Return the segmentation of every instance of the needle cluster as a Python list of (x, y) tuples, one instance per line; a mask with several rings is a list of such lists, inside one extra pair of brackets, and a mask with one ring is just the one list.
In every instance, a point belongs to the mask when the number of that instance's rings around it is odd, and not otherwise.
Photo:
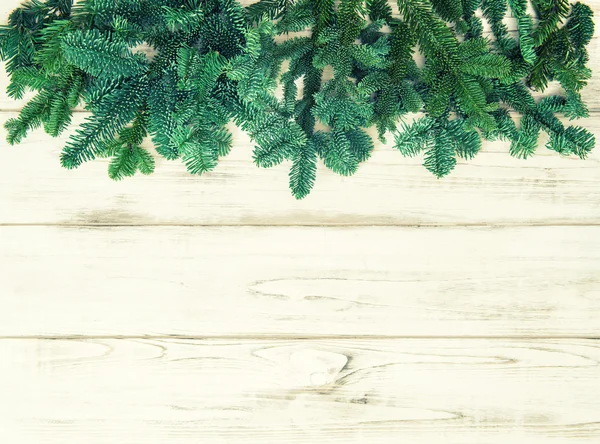
[[(334, 172), (348, 177), (371, 155), (374, 145), (368, 130), (374, 127), (382, 140), (391, 133), (397, 149), (405, 156), (423, 155), (425, 168), (439, 178), (452, 172), (459, 158), (472, 159), (481, 148), (482, 140), (506, 139), (512, 156), (528, 158), (538, 149), (540, 132), (548, 133), (547, 148), (560, 154), (586, 157), (596, 144), (592, 133), (581, 127), (564, 125), (560, 115), (572, 120), (589, 115), (580, 93), (591, 76), (586, 48), (594, 32), (591, 9), (584, 4), (558, 0), (395, 0), (261, 0), (245, 8), (235, 0), (80, 0), (29, 0), (11, 14), (7, 25), (0, 27), (0, 54), (11, 80), (7, 94), (19, 100), (29, 91), (36, 92), (17, 117), (5, 123), (11, 145), (20, 142), (31, 130), (40, 127), (55, 138), (69, 127), (74, 109), (82, 105), (90, 114), (64, 147), (60, 161), (65, 168), (74, 168), (97, 157), (110, 158), (109, 177), (118, 180), (138, 173), (149, 174), (155, 170), (155, 156), (143, 146), (149, 136), (158, 155), (170, 160), (182, 160), (191, 174), (209, 173), (232, 148), (231, 122), (248, 133), (255, 144), (253, 159), (260, 168), (291, 162), (289, 184), (295, 198), (305, 198), (314, 186), (318, 160)], [(537, 98), (532, 93), (545, 90), (551, 83), (560, 84), (563, 93)], [(511, 19), (516, 28), (506, 26)]]

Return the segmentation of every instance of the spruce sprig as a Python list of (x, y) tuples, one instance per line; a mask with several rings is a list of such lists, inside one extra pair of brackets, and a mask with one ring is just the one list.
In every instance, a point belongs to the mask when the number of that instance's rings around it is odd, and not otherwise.
[[(395, 14), (389, 0), (260, 0), (245, 8), (235, 0), (83, 0), (74, 5), (72, 0), (29, 0), (11, 14), (6, 25), (0, 27), (0, 54), (11, 80), (7, 94), (21, 100), (29, 90), (36, 93), (16, 117), (5, 122), (10, 144), (19, 143), (31, 130), (41, 127), (53, 137), (68, 129), (74, 110), (82, 105), (90, 115), (69, 140), (61, 155), (62, 166), (73, 169), (96, 157), (109, 158), (108, 174), (113, 180), (154, 172), (156, 160), (145, 144), (149, 137), (157, 154), (169, 160), (181, 160), (191, 174), (208, 174), (232, 148), (231, 121), (254, 140), (253, 161), (260, 167), (273, 167), (287, 161), (291, 166), (288, 183), (296, 199), (305, 198), (314, 186), (319, 160), (336, 174), (354, 175), (375, 149), (368, 128), (375, 127), (381, 140), (393, 133), (396, 148), (405, 156), (423, 156), (424, 166), (438, 178), (449, 174), (461, 159), (471, 159), (480, 151), (483, 140), (507, 140), (513, 157), (528, 158), (538, 149), (540, 132), (549, 134), (547, 148), (563, 155), (586, 157), (596, 144), (593, 135), (584, 128), (562, 124), (559, 115), (574, 119), (589, 115), (581, 93), (591, 76), (587, 46), (594, 32), (593, 13), (586, 4), (557, 0), (397, 0), (399, 14)], [(533, 99), (532, 90), (543, 91), (553, 82), (560, 84), (565, 94)], [(504, 19), (512, 15), (518, 30), (510, 33)], [(407, 116), (417, 112), (424, 114), (408, 124)], [(488, 22), (492, 33), (484, 33), (484, 21)]]

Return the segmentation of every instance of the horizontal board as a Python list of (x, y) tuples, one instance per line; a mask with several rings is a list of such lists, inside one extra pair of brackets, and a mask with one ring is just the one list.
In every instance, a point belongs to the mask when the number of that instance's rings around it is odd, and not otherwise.
[(600, 337), (600, 227), (431, 228), (213, 227), (32, 227), (0, 227), (0, 336), (146, 336), (237, 337), (420, 336)]
[(0, 435), (6, 443), (91, 444), (265, 443), (330, 443), (493, 444), (519, 443), (536, 444), (594, 444), (600, 441), (600, 387), (598, 383), (600, 356), (599, 341), (422, 340), (360, 341), (246, 341), (242, 344), (222, 341), (168, 340), (161, 341), (109, 339), (80, 341), (0, 340), (0, 390)]
[[(114, 183), (107, 176), (108, 160), (95, 160), (71, 172), (60, 167), (59, 156), (69, 134), (53, 140), (39, 129), (21, 145), (12, 148), (5, 143), (3, 129), (0, 136), (0, 224), (93, 224), (138, 225), (146, 224), (223, 225), (438, 225), (487, 224), (495, 225), (600, 224), (600, 152), (594, 151), (589, 159), (563, 158), (544, 147), (542, 141), (535, 157), (528, 160), (514, 159), (508, 153), (508, 142), (486, 142), (482, 153), (472, 160), (460, 160), (456, 170), (448, 177), (438, 180), (422, 166), (422, 157), (406, 158), (393, 148), (393, 139), (386, 144), (377, 142), (374, 154), (353, 177), (339, 177), (320, 164), (314, 192), (301, 203), (292, 198), (288, 188), (289, 162), (268, 170), (256, 168), (252, 160), (252, 143), (244, 133), (235, 132), (232, 154), (223, 159), (215, 171), (201, 177), (190, 175), (181, 162), (170, 162), (157, 157), (157, 171), (151, 176), (138, 176)], [(577, 123), (589, 129), (600, 139), (600, 114)], [(82, 123), (83, 117), (80, 113), (74, 121), (75, 125)], [(15, 114), (0, 114), (1, 122)]]

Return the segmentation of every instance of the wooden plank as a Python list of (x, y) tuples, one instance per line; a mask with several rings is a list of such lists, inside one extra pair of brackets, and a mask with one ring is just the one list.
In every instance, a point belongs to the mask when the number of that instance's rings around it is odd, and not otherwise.
[[(437, 225), (488, 224), (493, 225), (600, 224), (600, 152), (596, 150), (589, 159), (563, 158), (544, 147), (542, 141), (535, 157), (526, 161), (513, 158), (508, 154), (508, 142), (485, 143), (483, 152), (475, 159), (461, 162), (449, 177), (438, 180), (422, 166), (423, 158), (406, 158), (393, 148), (393, 139), (387, 144), (377, 143), (374, 154), (352, 178), (339, 177), (320, 164), (315, 191), (301, 203), (292, 198), (288, 188), (288, 162), (270, 170), (259, 169), (252, 163), (252, 144), (246, 135), (236, 132), (234, 136), (234, 150), (212, 173), (199, 177), (190, 175), (181, 162), (169, 162), (157, 156), (157, 172), (151, 176), (140, 176), (115, 183), (107, 177), (107, 160), (95, 160), (74, 171), (64, 170), (59, 163), (60, 150), (66, 142), (67, 134), (55, 140), (38, 130), (20, 146), (10, 147), (0, 138), (0, 224), (97, 224), (136, 225), (143, 224), (310, 225)], [(599, 114), (579, 123), (600, 137), (600, 118)], [(0, 114), (0, 121), (11, 116)], [(79, 115), (76, 124), (81, 123), (83, 116)]]
[(257, 227), (129, 227), (93, 228), (33, 226), (0, 228), (0, 337), (85, 335), (100, 336), (283, 337), (378, 336), (426, 336), (600, 337), (600, 227), (424, 228), (365, 227), (361, 228)]
[(600, 441), (600, 348), (597, 340), (527, 341), (512, 340), (262, 341), (235, 342), (182, 340), (148, 341), (105, 339), (84, 341), (0, 340), (0, 385), (3, 401), (0, 405), (0, 435), (6, 443), (89, 444), (265, 443), (306, 443), (311, 442), (445, 444), (504, 444), (508, 442), (535, 444), (594, 444)]

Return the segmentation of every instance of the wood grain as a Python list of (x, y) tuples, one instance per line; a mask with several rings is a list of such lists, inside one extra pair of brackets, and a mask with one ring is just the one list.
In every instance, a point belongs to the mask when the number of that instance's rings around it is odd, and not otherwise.
[[(351, 179), (336, 176), (321, 165), (314, 193), (303, 202), (296, 202), (287, 190), (289, 163), (270, 170), (258, 170), (251, 161), (252, 144), (244, 133), (233, 128), (235, 152), (222, 162), (216, 171), (201, 178), (190, 176), (181, 163), (158, 159), (158, 172), (151, 177), (138, 177), (119, 183), (108, 181), (106, 172), (107, 161), (96, 161), (76, 171), (67, 171), (60, 168), (58, 155), (69, 134), (54, 141), (39, 130), (18, 147), (7, 147), (3, 128), (0, 134), (0, 224), (115, 225), (449, 225), (570, 225), (600, 224), (600, 183), (599, 154), (595, 153), (585, 162), (575, 159), (563, 159), (541, 146), (535, 159), (525, 161), (509, 158), (507, 143), (486, 143), (483, 153), (476, 160), (459, 162), (457, 170), (445, 180), (437, 180), (421, 166), (422, 158), (405, 159), (388, 144), (377, 143), (375, 155)], [(593, 114), (591, 118), (578, 122), (600, 137), (600, 114)], [(24, 102), (12, 102), (3, 92), (0, 98), (0, 109), (19, 110)], [(593, 110), (600, 91), (593, 84), (583, 92)], [(0, 15), (5, 18), (21, 1), (11, 0), (0, 4)], [(8, 78), (0, 74), (0, 88), (4, 91)], [(0, 112), (1, 122), (17, 114)], [(80, 114), (75, 117), (73, 127), (79, 125), (85, 116)], [(591, 47), (591, 53), (600, 51), (596, 38)], [(600, 0), (589, 2), (594, 9), (600, 7)], [(600, 59), (592, 57), (592, 64), (599, 63)], [(509, 27), (514, 27), (513, 21), (507, 20)]]
[[(107, 161), (94, 161), (73, 172), (60, 168), (58, 155), (69, 134), (54, 140), (38, 131), (17, 148), (0, 143), (0, 444), (39, 444), (338, 443), (351, 444), (597, 444), (600, 440), (600, 338), (600, 310), (600, 154), (596, 151), (587, 161), (557, 156), (541, 146), (535, 159), (522, 161), (509, 157), (507, 143), (486, 143), (479, 158), (460, 163), (452, 176), (438, 182), (421, 165), (423, 159), (405, 159), (388, 144), (378, 143), (373, 158), (352, 178), (341, 178), (319, 166), (316, 189), (306, 201), (296, 202), (287, 191), (287, 164), (271, 170), (258, 170), (251, 162), (252, 144), (242, 132), (234, 130), (234, 151), (215, 172), (200, 178), (189, 175), (181, 164), (158, 159), (157, 174), (116, 183), (107, 179)], [(600, 77), (595, 73), (583, 94), (594, 114), (578, 124), (600, 136)], [(15, 115), (25, 101), (13, 101), (3, 93), (9, 79), (0, 73), (0, 111), (0, 123)], [(600, 69), (598, 30), (590, 46), (592, 69)], [(3, 21), (20, 0), (4, 0), (0, 5)], [(78, 111), (73, 122), (78, 125), (87, 114)], [(600, 11), (600, 0), (585, 2)], [(555, 84), (544, 94), (560, 91)]]
[(226, 341), (105, 339), (80, 341), (0, 340), (0, 439), (5, 443), (92, 444), (265, 443), (327, 443), (496, 444), (555, 444), (594, 443), (600, 442), (600, 347), (597, 340), (554, 341), (460, 340), (247, 341), (241, 344)]
[[(170, 162), (157, 157), (157, 172), (149, 177), (139, 176), (115, 183), (107, 177), (107, 160), (96, 160), (72, 171), (63, 169), (59, 162), (60, 151), (69, 134), (54, 140), (41, 131), (33, 133), (22, 145), (11, 147), (4, 142), (4, 133), (0, 130), (0, 224), (151, 225), (491, 225), (600, 224), (600, 152), (596, 151), (585, 161), (575, 158), (563, 158), (541, 145), (535, 157), (526, 161), (513, 158), (508, 154), (508, 142), (485, 143), (483, 152), (471, 161), (459, 161), (458, 168), (448, 177), (438, 181), (422, 166), (423, 158), (405, 158), (389, 144), (377, 143), (373, 157), (361, 167), (355, 176), (343, 179), (320, 165), (314, 192), (301, 203), (292, 198), (288, 189), (288, 162), (270, 170), (259, 169), (252, 163), (252, 144), (246, 135), (234, 131), (234, 149), (212, 173), (199, 177), (190, 175), (181, 162)], [(578, 123), (591, 130), (600, 140), (600, 113)], [(15, 114), (0, 114), (0, 120), (5, 120)], [(83, 115), (78, 115), (74, 124), (82, 123)]]
[(600, 227), (460, 228), (422, 228), (366, 227), (362, 228), (256, 227), (132, 227), (128, 228), (34, 227), (1, 227), (0, 232), (0, 336), (74, 335), (107, 336), (169, 335), (235, 337), (319, 337), (331, 335), (360, 336), (437, 336), (600, 337)]

